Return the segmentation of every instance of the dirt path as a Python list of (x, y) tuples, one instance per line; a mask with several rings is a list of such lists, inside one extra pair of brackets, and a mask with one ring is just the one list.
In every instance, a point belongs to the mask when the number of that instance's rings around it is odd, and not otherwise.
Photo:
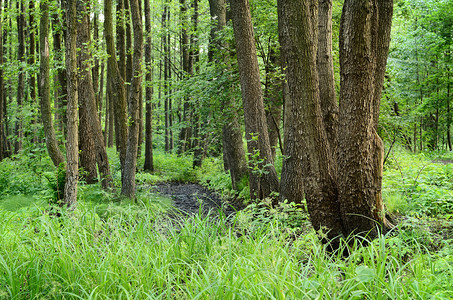
[(198, 184), (188, 183), (162, 183), (155, 187), (156, 191), (163, 195), (171, 197), (173, 201), (173, 204), (178, 212), (188, 215), (197, 214), (201, 211), (203, 214), (207, 214), (211, 209), (214, 213), (218, 213), (219, 209), (222, 209), (222, 203), (223, 205), (223, 210), (226, 216), (228, 216), (235, 213), (235, 209), (226, 203), (224, 203), (219, 195)]

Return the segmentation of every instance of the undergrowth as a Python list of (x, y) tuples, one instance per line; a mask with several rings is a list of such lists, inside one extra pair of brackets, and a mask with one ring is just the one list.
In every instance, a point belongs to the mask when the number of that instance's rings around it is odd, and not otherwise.
[[(191, 157), (170, 155), (157, 151), (155, 155), (155, 173), (138, 172), (137, 179), (140, 187), (136, 200), (127, 200), (102, 190), (99, 185), (80, 185), (77, 208), (69, 211), (58, 207), (58, 218), (49, 202), (55, 196), (49, 183), (55, 171), (47, 159), (32, 158), (8, 159), (0, 162), (0, 299), (367, 299), (453, 299), (453, 248), (451, 192), (453, 185), (453, 170), (449, 165), (438, 163), (447, 159), (432, 154), (414, 155), (399, 151), (391, 155), (385, 166), (384, 193), (387, 209), (398, 217), (399, 224), (394, 230), (371, 241), (355, 236), (336, 253), (328, 253), (310, 225), (306, 211), (291, 203), (285, 202), (274, 208), (267, 202), (253, 203), (246, 209), (227, 218), (221, 212), (187, 217), (169, 216), (165, 213), (171, 206), (170, 199), (152, 194), (150, 186), (161, 181), (198, 182), (222, 192), (226, 196), (247, 197), (247, 185), (238, 193), (233, 192), (221, 160), (213, 158), (206, 160), (202, 169), (193, 169)], [(116, 155), (110, 155), (114, 182), (119, 186), (119, 162)]]

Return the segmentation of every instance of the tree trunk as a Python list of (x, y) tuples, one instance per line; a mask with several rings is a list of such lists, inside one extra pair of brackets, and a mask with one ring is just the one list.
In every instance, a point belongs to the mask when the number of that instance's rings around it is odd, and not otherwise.
[[(185, 0), (180, 0), (180, 5), (181, 31), (181, 52), (182, 62), (183, 76), (190, 76), (190, 55), (189, 50), (190, 44), (188, 31), (189, 29), (189, 23), (187, 19), (187, 5)], [(189, 97), (185, 96), (183, 100), (183, 108), (182, 119), (181, 121), (183, 125), (179, 134), (179, 138), (178, 153), (181, 154), (185, 152), (190, 149), (190, 144), (191, 128), (188, 123), (188, 118), (190, 106), (189, 103)]]
[[(67, 98), (67, 94), (66, 69), (60, 66), (57, 70), (57, 76), (54, 77), (55, 93), (54, 91), (55, 103), (55, 120), (58, 124), (59, 129), (64, 136), (66, 129), (67, 119), (66, 114)], [(62, 48), (62, 25), (60, 21), (58, 12), (52, 13), (53, 33), (53, 47), (54, 59), (58, 65), (63, 64), (64, 58), (64, 52)]]
[(249, 164), (250, 172), (249, 177), (251, 197), (262, 199), (270, 196), (274, 192), (278, 192), (278, 178), (273, 164), (272, 153), (270, 147), (262, 94), (258, 63), (254, 36), (249, 5), (248, 0), (231, 0), (231, 9), (238, 63), (243, 103), (246, 134), (249, 156)]
[[(82, 12), (82, 20), (79, 21), (78, 34), (77, 39), (78, 43), (77, 47), (81, 50), (78, 56), (79, 75), (78, 79), (80, 100), (80, 113), (82, 110), (86, 111), (87, 126), (86, 130), (91, 132), (91, 137), (94, 144), (91, 151), (94, 157), (95, 172), (96, 170), (96, 161), (98, 166), (101, 177), (101, 184), (104, 189), (108, 189), (112, 187), (112, 181), (108, 159), (104, 142), (101, 125), (98, 115), (97, 110), (96, 98), (93, 86), (91, 67), (92, 56), (89, 48), (91, 43), (89, 19), (89, 15), (86, 9), (86, 4), (81, 0), (78, 1), (78, 11)], [(82, 120), (80, 120), (80, 126), (82, 126)]]
[[(23, 66), (25, 62), (25, 15), (24, 0), (19, 0), (21, 1), (17, 1), (16, 6), (18, 12), (17, 21), (18, 47), (18, 63), (19, 61), (18, 78), (17, 97), (16, 99), (19, 113), (22, 109), (23, 101), (24, 98), (25, 82), (24, 70)], [(22, 121), (18, 116), (15, 125), (15, 134), (14, 153), (18, 153), (22, 148), (22, 137), (23, 139)]]
[(68, 100), (67, 107), (67, 123), (66, 154), (67, 158), (66, 177), (64, 196), (64, 201), (67, 206), (71, 206), (75, 205), (77, 198), (78, 170), (78, 116), (77, 112), (78, 106), (77, 66), (76, 50), (77, 26), (77, 19), (76, 0), (67, 0), (66, 5), (67, 34), (66, 43), (66, 59), (67, 81), (67, 96)]
[[(223, 104), (223, 111), (225, 118), (222, 133), (222, 138), (224, 153), (224, 164), (227, 165), (230, 172), (233, 189), (238, 190), (240, 182), (247, 172), (247, 168), (244, 148), (242, 138), (241, 126), (240, 126), (238, 113), (234, 105), (234, 100), (228, 95)], [(223, 49), (230, 49), (226, 42), (219, 39), (218, 35), (226, 26), (226, 4), (225, 0), (209, 0), (211, 18), (215, 23), (211, 30), (211, 59), (215, 60), (220, 62), (222, 68), (224, 64), (228, 68), (230, 68), (230, 59), (228, 53)]]
[(2, 25), (6, 18), (3, 17), (3, 5), (2, 0), (0, 0), (0, 161), (4, 160), (5, 154), (5, 146), (6, 142), (4, 139), (5, 134), (4, 131), (4, 113), (3, 109), (4, 105), (3, 103), (5, 98), (4, 97), (4, 91), (3, 68), (3, 32)]
[(152, 38), (151, 33), (152, 29), (151, 20), (151, 9), (149, 0), (145, 0), (144, 6), (145, 18), (146, 41), (145, 52), (145, 63), (146, 67), (145, 86), (146, 119), (145, 124), (145, 154), (144, 171), (154, 172), (153, 158), (152, 137), (152, 104), (153, 86), (152, 77), (153, 73), (152, 60)]
[(319, 85), (320, 100), (323, 120), (327, 135), (333, 159), (335, 159), (337, 141), (338, 123), (338, 105), (336, 97), (333, 60), (332, 45), (332, 0), (319, 0), (318, 19), (318, 39), (317, 62)]
[(135, 197), (135, 180), (137, 155), (138, 133), (139, 126), (138, 121), (138, 107), (142, 77), (141, 62), (143, 53), (143, 31), (139, 7), (138, 0), (131, 0), (130, 4), (134, 34), (133, 74), (128, 102), (129, 114), (129, 130), (125, 166), (122, 175), (122, 189), (121, 194), (131, 198)]
[(122, 173), (123, 171), (126, 154), (128, 130), (127, 123), (128, 125), (127, 113), (126, 92), (124, 78), (122, 75), (118, 66), (114, 43), (113, 34), (112, 5), (112, 0), (106, 0), (104, 3), (104, 26), (106, 43), (106, 47), (108, 55), (108, 64), (107, 71), (110, 78), (110, 84), (112, 92), (110, 99), (114, 102), (114, 110), (115, 132), (117, 135), (117, 143), (120, 154), (120, 158)]
[[(269, 47), (267, 62), (265, 66), (266, 79), (264, 95), (264, 100), (266, 108), (266, 117), (269, 133), (268, 131), (273, 161), (276, 157), (276, 149), (281, 139), (280, 134), (280, 128), (282, 109), (282, 99), (281, 95), (282, 86), (281, 82), (278, 78), (276, 70), (279, 58), (272, 44), (270, 42)], [(279, 147), (282, 147), (281, 143)]]
[(41, 1), (40, 4), (41, 17), (40, 22), (40, 80), (39, 85), (41, 116), (45, 134), (47, 150), (52, 161), (57, 168), (64, 161), (64, 157), (58, 145), (53, 125), (50, 101), (50, 68), (49, 64), (50, 56), (48, 35), (49, 37), (49, 7), (47, 1)]
[[(289, 103), (285, 107), (289, 119), (284, 122), (291, 122), (284, 127), (290, 132), (285, 132), (285, 159), (283, 164), (281, 188), (281, 195), (291, 201), (301, 203), (302, 195), (297, 193), (302, 190), (299, 184), (303, 183), (306, 201), (311, 220), (315, 230), (326, 229), (327, 238), (333, 239), (341, 235), (342, 229), (337, 198), (337, 189), (335, 179), (334, 164), (322, 116), (316, 63), (318, 35), (318, 21), (317, 0), (312, 0), (301, 3), (297, 1), (286, 1), (278, 0), (279, 33), (289, 91)], [(334, 244), (338, 244), (337, 240)]]
[[(387, 57), (388, 50), (381, 53), (371, 45), (377, 45), (376, 42), (385, 40), (384, 33), (390, 33), (390, 28), (383, 29), (387, 26), (391, 26), (391, 16), (386, 20), (381, 14), (390, 13), (379, 8), (376, 0), (361, 1), (357, 0), (346, 0), (343, 9), (340, 32), (340, 57), (341, 77), (338, 159), (338, 167), (339, 173), (338, 180), (341, 214), (346, 236), (352, 233), (377, 235), (376, 224), (385, 225), (385, 221), (381, 193), (383, 150), (382, 142), (376, 132), (377, 121), (375, 115), (380, 99), (379, 84), (382, 90), (382, 82), (378, 81), (385, 76), (378, 72), (385, 72), (385, 66), (378, 66), (382, 61), (381, 55)], [(391, 4), (392, 0), (384, 2)]]

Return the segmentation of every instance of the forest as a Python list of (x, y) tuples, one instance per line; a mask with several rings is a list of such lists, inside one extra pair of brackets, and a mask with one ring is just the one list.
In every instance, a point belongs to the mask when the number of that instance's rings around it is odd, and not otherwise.
[(115, 0), (0, 0), (0, 299), (453, 299), (453, 152), (451, 132), (453, 111), (453, 0)]

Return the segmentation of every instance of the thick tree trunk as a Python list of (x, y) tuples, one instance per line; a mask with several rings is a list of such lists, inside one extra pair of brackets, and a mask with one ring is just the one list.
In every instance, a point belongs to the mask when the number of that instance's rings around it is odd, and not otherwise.
[(78, 106), (77, 66), (76, 50), (77, 24), (77, 19), (76, 0), (67, 0), (66, 14), (67, 26), (66, 51), (67, 88), (67, 97), (68, 101), (67, 106), (67, 123), (66, 154), (67, 158), (66, 177), (64, 196), (64, 201), (67, 206), (74, 206), (77, 200), (78, 168), (78, 116), (77, 112)]
[(316, 63), (318, 37), (317, 33), (318, 21), (317, 0), (312, 0), (301, 3), (295, 0), (289, 1), (278, 0), (279, 33), (290, 96), (289, 99), (290, 103), (285, 106), (289, 119), (284, 122), (292, 122), (284, 128), (291, 132), (285, 132), (285, 159), (282, 172), (281, 195), (291, 201), (301, 203), (302, 195), (294, 192), (302, 190), (299, 183), (303, 182), (306, 201), (312, 223), (315, 230), (326, 229), (328, 238), (333, 239), (342, 234), (342, 229), (337, 198), (337, 190), (334, 173), (334, 163), (322, 117)]
[(144, 170), (152, 172), (154, 171), (153, 159), (152, 136), (152, 104), (153, 86), (152, 77), (153, 73), (152, 62), (152, 38), (151, 33), (152, 29), (151, 20), (151, 13), (150, 2), (149, 0), (145, 0), (144, 6), (145, 18), (146, 43), (145, 50), (145, 66), (146, 64), (145, 89), (146, 120), (145, 123), (145, 155)]
[(335, 159), (336, 152), (338, 125), (338, 106), (335, 88), (332, 43), (332, 0), (319, 0), (318, 17), (318, 39), (317, 62), (319, 85), (320, 100), (323, 120), (333, 158)]
[(122, 175), (122, 187), (121, 194), (131, 198), (135, 197), (135, 180), (137, 155), (138, 133), (139, 126), (138, 121), (138, 107), (142, 78), (141, 61), (143, 54), (143, 30), (138, 0), (131, 0), (130, 4), (134, 34), (133, 74), (128, 102), (129, 114), (129, 130), (125, 166)]
[[(78, 56), (79, 76), (78, 78), (80, 102), (80, 112), (85, 111), (87, 122), (85, 130), (91, 133), (91, 138), (94, 143), (93, 148), (90, 150), (94, 157), (94, 166), (96, 172), (96, 162), (101, 176), (101, 184), (104, 189), (108, 189), (112, 187), (112, 181), (108, 159), (104, 142), (101, 125), (98, 115), (97, 110), (96, 98), (93, 86), (91, 67), (92, 56), (89, 49), (91, 42), (90, 34), (89, 15), (86, 9), (86, 4), (82, 0), (78, 0), (78, 11), (82, 12), (82, 18), (79, 22), (78, 34), (77, 39), (78, 44), (77, 46), (80, 51)], [(82, 120), (80, 120), (80, 126), (82, 126)]]
[(50, 69), (49, 62), (50, 58), (49, 41), (48, 39), (49, 35), (49, 7), (47, 1), (41, 1), (40, 4), (41, 17), (40, 22), (40, 76), (39, 89), (41, 116), (45, 134), (47, 150), (52, 161), (57, 168), (64, 161), (64, 157), (58, 145), (53, 125), (50, 100)]
[(375, 113), (380, 101), (377, 97), (376, 90), (379, 85), (381, 90), (383, 82), (377, 82), (384, 74), (377, 74), (385, 71), (385, 66), (376, 66), (383, 61), (379, 56), (387, 56), (388, 50), (381, 54), (371, 45), (376, 45), (376, 41), (382, 41), (384, 32), (389, 33), (389, 29), (384, 30), (383, 26), (391, 26), (391, 13), (389, 19), (380, 18), (379, 8), (376, 0), (361, 1), (357, 0), (346, 0), (343, 9), (340, 32), (340, 57), (341, 77), (338, 159), (338, 180), (341, 214), (346, 235), (353, 233), (377, 235), (376, 224), (385, 225), (385, 221), (381, 193), (383, 150), (382, 142), (376, 132)]
[(106, 47), (108, 55), (108, 76), (110, 79), (110, 85), (112, 92), (110, 99), (114, 102), (114, 110), (115, 132), (117, 136), (117, 143), (120, 154), (120, 159), (122, 171), (123, 171), (126, 154), (128, 130), (127, 123), (128, 125), (127, 113), (126, 92), (124, 78), (121, 74), (117, 61), (113, 36), (112, 4), (112, 0), (106, 0), (104, 3), (104, 26), (106, 43)]
[(231, 0), (231, 8), (234, 32), (236, 47), (243, 103), (246, 134), (249, 156), (249, 164), (250, 172), (249, 177), (251, 197), (262, 199), (270, 196), (274, 192), (278, 192), (278, 178), (273, 163), (264, 108), (256, 49), (249, 5), (248, 0)]

